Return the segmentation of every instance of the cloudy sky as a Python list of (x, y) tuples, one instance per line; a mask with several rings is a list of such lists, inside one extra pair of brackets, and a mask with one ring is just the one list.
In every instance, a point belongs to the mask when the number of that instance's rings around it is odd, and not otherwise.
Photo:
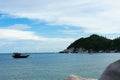
[(88, 36), (92, 34), (97, 34), (108, 37), (109, 38), (115, 38), (119, 36), (120, 36), (120, 4), (119, 6), (120, 1), (118, 0), (67, 0), (0, 0), (0, 53), (6, 52), (58, 52), (66, 48), (70, 43), (79, 38)]

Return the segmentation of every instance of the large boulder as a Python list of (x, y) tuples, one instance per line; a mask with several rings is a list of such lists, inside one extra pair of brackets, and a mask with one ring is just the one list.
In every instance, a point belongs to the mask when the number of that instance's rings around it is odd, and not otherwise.
[(98, 80), (120, 80), (120, 60), (117, 61), (109, 65), (105, 70), (101, 76)]
[(73, 75), (69, 75), (68, 77), (63, 80), (97, 80), (95, 79), (89, 79), (80, 77)]
[[(102, 74), (100, 78), (98, 80), (120, 80), (120, 60), (117, 61), (109, 65)], [(91, 79), (83, 78), (73, 75), (71, 75), (64, 79), (65, 80), (96, 80), (98, 79)]]

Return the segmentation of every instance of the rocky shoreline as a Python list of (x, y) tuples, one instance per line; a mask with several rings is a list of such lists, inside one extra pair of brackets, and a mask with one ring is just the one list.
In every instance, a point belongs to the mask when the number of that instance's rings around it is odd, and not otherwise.
[(119, 51), (115, 50), (101, 50), (97, 51), (97, 52), (91, 49), (89, 50), (84, 49), (86, 48), (77, 48), (71, 47), (73, 48), (66, 49), (62, 51), (58, 52), (61, 53), (119, 53)]
[(108, 66), (107, 67), (100, 77), (99, 79), (90, 79), (79, 77), (74, 75), (70, 75), (66, 78), (63, 80), (120, 80), (120, 60), (117, 61), (113, 63)]
[(92, 79), (84, 78), (77, 76), (73, 75), (69, 75), (68, 77), (63, 80), (98, 80), (96, 79)]

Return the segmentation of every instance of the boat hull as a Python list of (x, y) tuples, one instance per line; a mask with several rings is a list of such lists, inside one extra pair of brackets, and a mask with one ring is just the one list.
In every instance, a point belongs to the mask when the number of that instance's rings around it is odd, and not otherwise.
[(26, 58), (30, 55), (25, 55), (27, 56), (13, 56), (13, 58)]
[(26, 58), (30, 55), (27, 54), (15, 53), (13, 53), (12, 57), (15, 58)]

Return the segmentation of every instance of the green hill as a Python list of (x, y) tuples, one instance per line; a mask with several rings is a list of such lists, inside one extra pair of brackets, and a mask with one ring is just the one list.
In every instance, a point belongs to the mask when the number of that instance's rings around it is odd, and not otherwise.
[(94, 34), (89, 37), (83, 38), (81, 38), (79, 39), (70, 44), (67, 48), (67, 50), (66, 48), (63, 52), (62, 50), (61, 53), (70, 53), (68, 52), (73, 53), (96, 53), (100, 52), (98, 53), (103, 52), (120, 52), (120, 38), (112, 39), (114, 40), (108, 39), (105, 37)]

